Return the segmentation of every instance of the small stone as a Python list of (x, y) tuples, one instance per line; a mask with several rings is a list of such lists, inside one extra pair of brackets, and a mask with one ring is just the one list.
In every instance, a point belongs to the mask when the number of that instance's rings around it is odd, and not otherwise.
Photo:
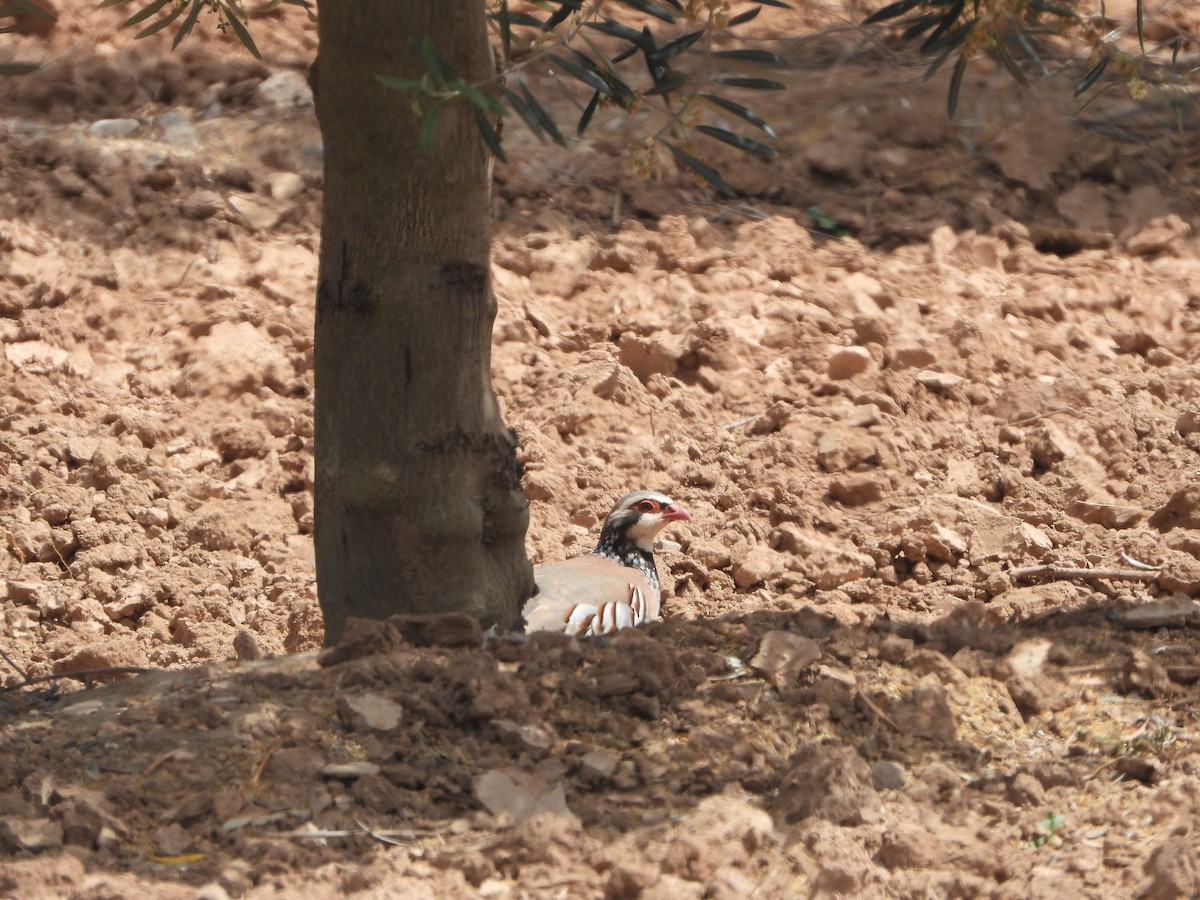
[(1016, 775), (1009, 786), (1007, 793), (1007, 799), (1016, 806), (1027, 809), (1038, 809), (1044, 806), (1046, 802), (1046, 793), (1041, 783), (1031, 775), (1023, 772)]
[(199, 144), (199, 135), (196, 129), (184, 115), (176, 111), (171, 111), (159, 117), (157, 124), (159, 129), (159, 137), (162, 142), (181, 147), (191, 147)]
[(303, 178), (298, 174), (290, 172), (271, 172), (267, 177), (271, 197), (278, 200), (285, 201), (292, 199), (304, 190), (305, 184)]
[(212, 217), (224, 207), (224, 202), (220, 194), (210, 190), (197, 190), (180, 203), (180, 211), (185, 217), (196, 220), (203, 220)]
[(142, 126), (138, 119), (131, 118), (99, 119), (88, 127), (87, 131), (91, 136), (108, 138), (119, 137), (128, 137), (134, 134)]
[(888, 711), (902, 732), (916, 736), (942, 740), (953, 740), (957, 732), (957, 720), (950, 706), (946, 691), (933, 675), (926, 677), (901, 697), (889, 704)]
[(377, 764), (365, 761), (356, 761), (345, 763), (331, 763), (322, 768), (320, 773), (323, 777), (351, 780), (366, 776), (378, 775), (382, 768)]
[(928, 348), (921, 344), (898, 344), (894, 350), (895, 368), (911, 368), (924, 369), (934, 364), (937, 360), (936, 355)]
[(614, 774), (621, 760), (620, 755), (612, 751), (600, 749), (588, 752), (580, 760), (581, 765), (591, 773), (607, 778)]
[(251, 231), (269, 231), (277, 225), (282, 215), (282, 209), (254, 194), (234, 192), (226, 199), (226, 207), (231, 214)]
[(774, 630), (764, 635), (757, 652), (750, 664), (777, 684), (794, 683), (804, 671), (821, 658), (822, 652), (820, 646), (811, 639), (790, 631)]
[(845, 380), (867, 371), (870, 365), (871, 359), (870, 353), (866, 348), (857, 346), (837, 348), (828, 358), (828, 375), (833, 380)]
[(311, 105), (313, 101), (312, 91), (304, 77), (297, 72), (285, 70), (273, 74), (261, 82), (254, 91), (261, 105), (272, 106), (283, 109)]
[(254, 661), (263, 659), (263, 654), (255, 634), (247, 628), (241, 628), (233, 638), (233, 647), (236, 658), (242, 661)]
[(901, 790), (907, 782), (907, 773), (904, 767), (896, 762), (888, 760), (880, 760), (871, 764), (870, 768), (873, 785), (877, 791), (890, 790)]
[(943, 393), (961, 385), (964, 379), (960, 376), (949, 373), (925, 370), (916, 375), (916, 382), (935, 393)]
[(786, 570), (785, 559), (781, 554), (764, 546), (757, 546), (750, 549), (742, 560), (734, 564), (732, 572), (735, 583), (740, 589), (745, 590), (753, 586), (778, 577)]
[(848, 506), (859, 506), (882, 499), (889, 485), (885, 478), (869, 473), (847, 473), (831, 479), (829, 485), (829, 497)]

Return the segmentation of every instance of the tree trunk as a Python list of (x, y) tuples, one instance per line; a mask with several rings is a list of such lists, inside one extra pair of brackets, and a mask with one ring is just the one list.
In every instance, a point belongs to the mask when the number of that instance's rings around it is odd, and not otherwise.
[(421, 120), (411, 110), (412, 95), (382, 86), (377, 74), (419, 79), (425, 70), (412, 46), (429, 36), (438, 54), (463, 80), (477, 84), (492, 75), (493, 60), (487, 37), (484, 0), (321, 0), (316, 102), (324, 142), (325, 178), (315, 337), (316, 564), (327, 645), (337, 640), (348, 616), (381, 619), (391, 614), (460, 611), (505, 628), (512, 623), (534, 583), (523, 543), (529, 515), (520, 487), (514, 437), (501, 420), (489, 374), (495, 303), (490, 281), (490, 160), (466, 99), (446, 103), (437, 122), (436, 149), (428, 155), (418, 145)]

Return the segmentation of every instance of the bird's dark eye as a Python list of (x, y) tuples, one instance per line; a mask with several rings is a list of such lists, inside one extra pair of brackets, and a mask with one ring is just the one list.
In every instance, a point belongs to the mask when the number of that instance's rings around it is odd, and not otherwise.
[(659, 504), (655, 501), (647, 499), (636, 504), (638, 509), (643, 512), (656, 512), (659, 508)]

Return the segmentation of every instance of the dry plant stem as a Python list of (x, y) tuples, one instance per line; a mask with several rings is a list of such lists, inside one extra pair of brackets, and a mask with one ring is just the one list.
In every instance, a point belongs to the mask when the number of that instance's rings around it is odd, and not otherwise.
[(0, 649), (0, 655), (21, 677), (27, 681), (29, 677), (26, 671), (21, 668), (3, 649)]
[(1104, 579), (1122, 581), (1151, 582), (1157, 579), (1160, 574), (1160, 570), (1128, 570), (1101, 568), (1073, 568), (1048, 565), (1040, 565), (1012, 569), (1009, 573), (1014, 580), (1037, 578), (1064, 579)]
[(69, 679), (81, 680), (90, 683), (92, 678), (129, 674), (142, 674), (153, 670), (147, 668), (128, 666), (111, 667), (76, 671), (68, 673), (59, 673), (27, 678), (21, 683), (0, 689), (0, 693), (6, 693), (37, 684)]
[(899, 725), (891, 717), (872, 701), (863, 692), (858, 692), (857, 697), (869, 711), (880, 720), (884, 722), (896, 731), (901, 732)]

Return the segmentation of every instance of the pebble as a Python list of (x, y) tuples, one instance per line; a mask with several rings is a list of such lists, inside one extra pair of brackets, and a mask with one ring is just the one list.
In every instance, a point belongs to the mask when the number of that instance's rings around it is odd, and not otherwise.
[(131, 118), (99, 119), (88, 127), (87, 133), (93, 136), (109, 138), (116, 137), (128, 137), (134, 134), (142, 126), (138, 119)]
[(289, 71), (282, 71), (273, 74), (261, 82), (257, 87), (255, 93), (262, 104), (279, 108), (287, 108), (311, 105), (313, 101), (312, 92), (305, 78), (297, 72)]
[(837, 348), (828, 358), (828, 375), (833, 380), (843, 380), (848, 379), (864, 372), (869, 368), (871, 360), (869, 351), (865, 348), (857, 346)]

